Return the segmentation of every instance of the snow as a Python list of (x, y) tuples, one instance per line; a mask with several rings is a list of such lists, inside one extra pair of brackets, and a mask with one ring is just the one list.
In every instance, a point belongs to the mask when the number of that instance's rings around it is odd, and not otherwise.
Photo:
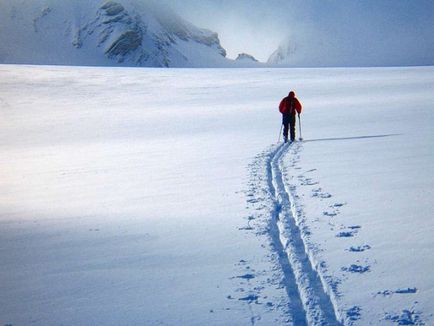
[[(347, 69), (175, 69), (99, 68), (1, 65), (0, 180), (0, 324), (60, 324), (235, 325), (332, 324), (357, 325), (432, 324), (434, 320), (433, 233), (433, 122), (434, 67)], [(293, 88), (304, 107), (302, 122), (304, 141), (287, 146), (276, 144), (280, 121), (277, 104)]]

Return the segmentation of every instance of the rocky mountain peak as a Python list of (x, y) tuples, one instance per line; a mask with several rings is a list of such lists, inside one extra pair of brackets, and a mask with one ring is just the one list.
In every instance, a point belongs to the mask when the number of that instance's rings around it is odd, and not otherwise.
[(236, 60), (241, 61), (246, 61), (259, 62), (255, 57), (249, 54), (245, 53), (241, 53), (237, 56)]

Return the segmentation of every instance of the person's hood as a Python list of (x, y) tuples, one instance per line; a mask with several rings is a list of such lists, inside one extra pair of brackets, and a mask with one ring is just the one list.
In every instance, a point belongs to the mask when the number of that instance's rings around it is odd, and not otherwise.
[(295, 94), (294, 91), (290, 91), (288, 95), (288, 97), (293, 98), (295, 98)]

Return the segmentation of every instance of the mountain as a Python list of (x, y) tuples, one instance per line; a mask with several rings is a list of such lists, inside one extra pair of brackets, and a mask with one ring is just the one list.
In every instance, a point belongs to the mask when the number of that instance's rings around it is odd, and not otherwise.
[(188, 67), (210, 67), (232, 66), (235, 62), (226, 58), (226, 50), (221, 46), (217, 33), (197, 27), (181, 18), (168, 8), (151, 1), (126, 0), (112, 1), (68, 0), (64, 1), (48, 0), (28, 0), (14, 1), (0, 0), (0, 63), (78, 65), (117, 66)]
[(278, 65), (282, 64), (289, 63), (292, 58), (296, 53), (296, 49), (289, 39), (281, 43), (277, 49), (271, 54), (267, 62), (269, 64), (274, 65)]
[(258, 60), (253, 56), (249, 54), (243, 53), (238, 54), (238, 55), (236, 59), (237, 61), (252, 62), (258, 62)]
[(274, 66), (299, 67), (340, 67), (395, 66), (425, 66), (434, 64), (433, 45), (426, 39), (422, 36), (416, 35), (412, 38), (403, 38), (397, 41), (391, 36), (377, 39), (373, 36), (369, 37), (359, 34), (350, 35), (347, 30), (335, 30), (332, 32), (318, 28), (314, 31), (301, 31), (283, 40), (278, 47), (269, 57), (267, 64)]

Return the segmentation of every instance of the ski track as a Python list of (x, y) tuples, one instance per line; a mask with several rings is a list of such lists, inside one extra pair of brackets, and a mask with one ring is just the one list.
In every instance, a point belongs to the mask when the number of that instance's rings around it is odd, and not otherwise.
[(291, 145), (282, 144), (271, 148), (266, 158), (266, 176), (269, 194), (273, 202), (273, 209), (269, 223), (268, 228), (272, 244), (278, 255), (278, 260), (284, 275), (284, 283), (289, 300), (289, 308), (294, 325), (342, 325), (337, 316), (332, 300), (328, 294), (327, 287), (323, 285), (319, 274), (310, 260), (306, 245), (303, 239), (292, 210), (291, 193), (286, 189), (282, 173), (282, 161)]

